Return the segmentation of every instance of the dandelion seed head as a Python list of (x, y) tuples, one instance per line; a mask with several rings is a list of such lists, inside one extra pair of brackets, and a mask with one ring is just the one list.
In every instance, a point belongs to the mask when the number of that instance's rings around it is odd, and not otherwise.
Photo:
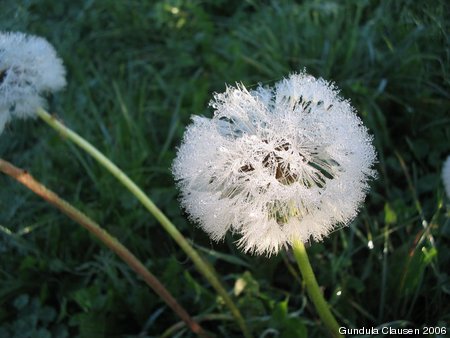
[(318, 241), (335, 229), (346, 225), (356, 216), (358, 207), (364, 199), (368, 188), (367, 180), (375, 174), (372, 168), (376, 156), (371, 137), (349, 102), (340, 98), (334, 85), (300, 72), (278, 82), (273, 88), (260, 86), (255, 91), (249, 91), (241, 84), (227, 88), (224, 93), (216, 94), (211, 102), (215, 114), (211, 119), (195, 116), (191, 125), (187, 129), (173, 165), (173, 173), (181, 192), (181, 202), (193, 221), (197, 222), (214, 240), (221, 240), (229, 230), (239, 235), (238, 245), (246, 252), (271, 255), (288, 246), (295, 240), (308, 241), (312, 238)]
[(43, 38), (16, 32), (0, 32), (0, 132), (2, 131), (6, 123), (14, 117), (21, 118), (34, 117), (37, 107), (45, 107), (46, 104), (45, 95), (62, 89), (66, 85), (65, 74), (65, 70), (62, 61), (58, 57), (53, 47)]

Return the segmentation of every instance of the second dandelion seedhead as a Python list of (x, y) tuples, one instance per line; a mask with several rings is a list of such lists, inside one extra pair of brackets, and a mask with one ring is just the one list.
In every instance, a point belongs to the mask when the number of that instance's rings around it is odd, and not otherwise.
[(35, 116), (37, 107), (45, 107), (45, 95), (62, 89), (66, 85), (65, 74), (65, 70), (62, 61), (58, 57), (54, 49), (45, 39), (38, 37), (15, 32), (0, 32), (0, 134), (6, 123), (13, 118), (23, 118)]

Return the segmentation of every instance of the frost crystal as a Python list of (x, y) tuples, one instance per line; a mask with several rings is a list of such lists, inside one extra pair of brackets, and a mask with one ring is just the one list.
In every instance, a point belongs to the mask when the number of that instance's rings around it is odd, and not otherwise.
[(448, 198), (450, 199), (450, 155), (449, 155), (444, 163), (442, 170), (442, 178), (445, 190)]
[(173, 172), (181, 191), (181, 203), (193, 219), (215, 240), (221, 240), (229, 230), (240, 235), (239, 244), (245, 251), (269, 255), (274, 254), (297, 239), (305, 242), (312, 238), (318, 241), (338, 227), (346, 225), (355, 217), (368, 189), (367, 181), (375, 172), (371, 169), (376, 157), (371, 137), (349, 102), (340, 98), (334, 85), (322, 79), (317, 79), (304, 73), (292, 75), (276, 84), (273, 88), (259, 87), (254, 91), (249, 91), (242, 85), (227, 88), (226, 93), (216, 94), (211, 104), (215, 110), (213, 119), (195, 116), (191, 125), (187, 129), (173, 165)]
[(29, 117), (34, 115), (37, 108), (45, 105), (44, 95), (61, 89), (66, 85), (65, 74), (65, 70), (61, 61), (58, 57), (54, 49), (46, 40), (42, 38), (21, 33), (5, 32), (0, 32), (0, 134), (6, 123), (14, 117), (23, 118)]

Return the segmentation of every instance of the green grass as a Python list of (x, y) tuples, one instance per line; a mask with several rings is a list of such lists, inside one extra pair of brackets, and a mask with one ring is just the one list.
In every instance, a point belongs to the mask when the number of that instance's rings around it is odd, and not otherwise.
[[(256, 337), (297, 337), (306, 329), (310, 338), (326, 335), (302, 286), (290, 251), (271, 258), (247, 256), (238, 251), (231, 236), (218, 245), (187, 220), (179, 206), (170, 167), (190, 114), (212, 115), (207, 105), (214, 91), (223, 92), (226, 83), (242, 82), (249, 86), (273, 83), (290, 73), (306, 68), (309, 73), (334, 81), (345, 97), (349, 98), (374, 136), (378, 154), (377, 177), (357, 219), (349, 227), (333, 233), (322, 243), (315, 243), (309, 248), (311, 263), (339, 322), (349, 328), (376, 327), (390, 323), (394, 327), (450, 326), (450, 208), (439, 177), (443, 161), (450, 152), (450, 7), (445, 1), (263, 1), (140, 1), (86, 0), (82, 1), (6, 0), (0, 14), (0, 30), (19, 30), (45, 37), (54, 45), (68, 69), (66, 90), (50, 99), (50, 110), (100, 149), (131, 176), (215, 267), (235, 298)], [(0, 179), (0, 337), (156, 337), (179, 321), (170, 311), (123, 263), (88, 235), (85, 231), (4, 175)], [(205, 318), (204, 326), (222, 337), (241, 337), (240, 331), (224, 306), (187, 257), (134, 198), (90, 158), (38, 120), (12, 122), (0, 137), (0, 156), (24, 168), (105, 227), (133, 251), (156, 274), (191, 314)], [(190, 337), (191, 333), (182, 328), (169, 336)], [(235, 285), (247, 285), (237, 296)]]

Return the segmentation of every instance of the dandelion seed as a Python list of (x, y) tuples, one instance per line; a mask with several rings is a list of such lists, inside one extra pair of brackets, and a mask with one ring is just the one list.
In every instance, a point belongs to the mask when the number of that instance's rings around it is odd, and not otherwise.
[(49, 93), (57, 91), (63, 88), (66, 84), (65, 75), (65, 70), (53, 47), (44, 39), (39, 37), (13, 32), (0, 32), (0, 133), (2, 132), (5, 125), (8, 121), (15, 117), (20, 118), (25, 118), (34, 116), (37, 108), (45, 106), (46, 102), (44, 96)]
[(226, 93), (216, 94), (211, 104), (215, 111), (212, 119), (194, 116), (193, 122), (187, 129), (173, 165), (173, 173), (181, 192), (181, 202), (193, 221), (197, 222), (214, 240), (221, 240), (229, 230), (240, 235), (238, 244), (246, 252), (271, 255), (288, 246), (295, 240), (307, 241), (311, 238), (318, 241), (335, 229), (346, 225), (355, 217), (368, 189), (367, 181), (375, 174), (371, 168), (377, 156), (370, 136), (348, 101), (341, 99), (335, 86), (322, 79), (317, 79), (304, 73), (292, 75), (276, 84), (273, 88), (259, 87), (254, 91), (249, 91), (242, 85), (227, 88)]
[(448, 198), (450, 199), (450, 155), (449, 155), (444, 163), (442, 170), (442, 178), (445, 190)]

